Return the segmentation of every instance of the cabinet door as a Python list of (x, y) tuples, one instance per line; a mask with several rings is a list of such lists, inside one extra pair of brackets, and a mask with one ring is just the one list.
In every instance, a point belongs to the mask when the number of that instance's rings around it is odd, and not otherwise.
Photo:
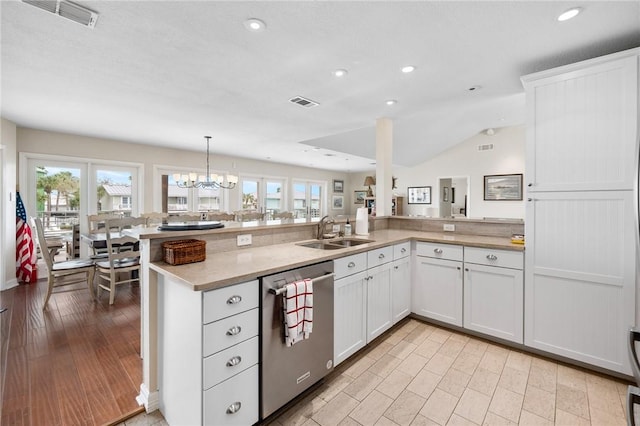
[(367, 343), (369, 343), (393, 325), (392, 314), (391, 269), (392, 271), (392, 263), (388, 263), (383, 265), (368, 269), (367, 292)]
[(469, 329), (518, 343), (523, 343), (523, 274), (522, 270), (472, 264), (465, 263), (464, 290), (464, 327)]
[(366, 280), (368, 272), (364, 271), (344, 278), (335, 280), (334, 285), (334, 364), (337, 365), (366, 345), (366, 328), (367, 314), (366, 310), (367, 294)]
[(527, 179), (531, 191), (610, 190), (623, 189), (633, 189), (637, 161), (638, 83), (638, 57), (635, 56), (598, 63), (590, 66), (585, 65), (549, 71), (524, 78), (527, 98)]
[(259, 391), (258, 366), (256, 365), (211, 388), (203, 393), (203, 409), (204, 425), (218, 426), (221, 425), (231, 426), (238, 425), (252, 425), (258, 421), (259, 411)]
[(526, 280), (525, 297), (525, 345), (626, 374), (631, 374), (626, 346), (627, 329), (635, 322), (637, 240), (638, 236), (633, 191), (598, 191), (600, 192), (538, 193), (527, 204), (525, 267)]
[(391, 289), (392, 307), (392, 315), (394, 324), (410, 314), (411, 310), (411, 296), (410, 257), (406, 257), (401, 259), (394, 261), (392, 265), (391, 278), (392, 284)]
[(463, 280), (462, 267), (462, 262), (445, 260), (423, 257), (416, 257), (416, 272), (413, 283), (413, 290), (412, 311), (416, 314), (458, 326), (462, 326)]

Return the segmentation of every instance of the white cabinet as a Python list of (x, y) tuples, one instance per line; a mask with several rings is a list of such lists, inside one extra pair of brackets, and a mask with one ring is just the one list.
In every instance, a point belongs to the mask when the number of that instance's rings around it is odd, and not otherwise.
[(407, 316), (411, 313), (411, 263), (410, 250), (411, 246), (410, 242), (394, 245), (394, 251), (392, 268), (391, 272), (392, 310), (392, 318), (394, 324)]
[(337, 365), (366, 345), (367, 341), (367, 309), (367, 259), (366, 252), (334, 260), (334, 271), (335, 275), (334, 288), (334, 364)]
[(159, 302), (164, 314), (158, 317), (159, 339), (159, 383), (160, 409), (169, 424), (211, 425), (243, 425), (257, 423), (259, 414), (258, 347), (258, 310), (259, 288), (256, 280), (206, 292), (195, 292), (171, 277), (159, 275)]
[(521, 252), (478, 248), (464, 247), (464, 319), (463, 324), (465, 328), (518, 343), (523, 343), (523, 257)]
[(393, 246), (388, 246), (367, 252), (367, 263), (368, 267), (367, 286), (367, 343), (369, 343), (393, 325), (392, 312), (392, 298), (391, 275), (393, 255)]
[(523, 77), (527, 98), (527, 180), (530, 184), (525, 219), (526, 248), (525, 257), (525, 345), (628, 375), (631, 375), (625, 340), (628, 328), (636, 323), (637, 259), (636, 171), (638, 159), (638, 56), (638, 48)]
[(462, 270), (463, 250), (462, 246), (445, 244), (418, 242), (416, 248), (415, 272), (412, 287), (412, 312), (422, 316), (458, 326), (462, 326), (463, 302), (463, 275)]

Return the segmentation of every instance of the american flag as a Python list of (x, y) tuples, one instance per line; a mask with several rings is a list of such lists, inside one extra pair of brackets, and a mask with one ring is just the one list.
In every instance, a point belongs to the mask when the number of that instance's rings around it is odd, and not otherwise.
[(30, 283), (37, 281), (37, 276), (36, 263), (37, 259), (31, 229), (28, 223), (25, 209), (19, 193), (16, 196), (16, 276), (19, 282)]

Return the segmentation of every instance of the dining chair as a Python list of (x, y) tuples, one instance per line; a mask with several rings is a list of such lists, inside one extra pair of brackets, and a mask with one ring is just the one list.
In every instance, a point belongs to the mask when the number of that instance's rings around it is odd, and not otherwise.
[(293, 212), (279, 212), (273, 214), (272, 217), (274, 220), (279, 219), (293, 219), (294, 217)]
[(214, 221), (234, 221), (235, 219), (235, 215), (231, 213), (221, 212), (208, 212), (207, 215), (207, 220)]
[(109, 304), (113, 305), (115, 298), (116, 286), (128, 283), (139, 282), (140, 268), (140, 252), (138, 239), (129, 235), (122, 235), (121, 230), (135, 226), (146, 224), (146, 218), (127, 217), (129, 218), (111, 219), (105, 222), (106, 239), (106, 248), (107, 258), (96, 261), (96, 267), (98, 275), (98, 281), (97, 296), (98, 300), (102, 289), (110, 292)]
[(174, 215), (170, 215), (166, 218), (168, 223), (175, 222), (184, 222), (201, 221), (202, 219), (202, 215), (203, 214), (195, 212), (197, 213), (182, 214)]
[(237, 216), (237, 221), (243, 222), (250, 221), (259, 221), (264, 220), (265, 213), (255, 212), (247, 212), (249, 213), (244, 212), (246, 213), (238, 213)]
[[(35, 217), (31, 219), (35, 226), (41, 255), (45, 262), (48, 271), (47, 292), (43, 306), (43, 310), (45, 309), (54, 289), (65, 286), (74, 284), (85, 283), (89, 289), (91, 299), (94, 299), (93, 283), (95, 268), (93, 260), (89, 259), (77, 259), (58, 262), (54, 262), (50, 251), (46, 243), (43, 225), (41, 219)], [(77, 286), (76, 287), (58, 291), (55, 293), (83, 289)]]
[(105, 233), (105, 221), (112, 219), (118, 219), (123, 217), (117, 214), (94, 214), (87, 216), (88, 224), (88, 232), (92, 234), (99, 233)]
[(159, 212), (151, 212), (149, 213), (143, 213), (139, 216), (147, 219), (147, 225), (151, 225), (160, 224), (167, 220), (168, 214), (169, 213)]

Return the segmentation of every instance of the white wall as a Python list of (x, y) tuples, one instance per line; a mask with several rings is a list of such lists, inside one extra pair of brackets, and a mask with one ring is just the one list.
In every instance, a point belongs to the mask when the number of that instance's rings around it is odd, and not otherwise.
[[(160, 197), (159, 189), (154, 191), (154, 176), (154, 166), (172, 166), (190, 169), (205, 169), (206, 151), (203, 146), (202, 151), (188, 151), (68, 134), (25, 128), (17, 128), (17, 153), (23, 152), (85, 158), (140, 163), (144, 165), (144, 200), (140, 212), (159, 210), (154, 207), (154, 197)], [(290, 184), (293, 179), (304, 179), (327, 182), (327, 206), (330, 214), (339, 214), (343, 212), (331, 210), (332, 179), (346, 180), (348, 174), (311, 168), (294, 166), (277, 163), (217, 155), (211, 152), (212, 169), (223, 171), (237, 175), (243, 173), (261, 176), (268, 176), (288, 178)], [(230, 190), (230, 211), (238, 208), (240, 189)]]
[[(404, 215), (438, 216), (440, 194), (438, 182), (439, 178), (468, 176), (470, 191), (468, 199), (469, 217), (478, 218), (486, 217), (517, 218), (525, 219), (525, 201), (484, 201), (484, 175), (525, 173), (525, 129), (523, 125), (496, 129), (496, 133), (492, 137), (482, 133), (472, 137), (447, 150), (430, 160), (414, 167), (393, 167), (393, 176), (398, 177), (397, 184), (398, 188), (393, 191), (394, 195), (405, 196), (409, 186), (432, 186), (432, 205), (407, 205), (405, 200)], [(348, 193), (353, 194), (353, 190), (360, 190), (364, 188), (362, 184), (366, 175), (375, 173), (373, 169), (368, 173), (351, 174), (349, 181)], [(485, 151), (478, 151), (478, 145), (493, 144), (495, 148)], [(523, 181), (523, 194), (526, 187), (526, 175)], [(352, 215), (357, 207), (351, 203)], [(458, 198), (458, 190), (456, 190), (456, 202)]]
[(15, 219), (16, 215), (15, 193), (16, 189), (16, 125), (5, 119), (0, 119), (0, 204), (0, 249), (0, 291), (17, 286), (15, 262), (16, 241), (15, 237), (16, 233)]

